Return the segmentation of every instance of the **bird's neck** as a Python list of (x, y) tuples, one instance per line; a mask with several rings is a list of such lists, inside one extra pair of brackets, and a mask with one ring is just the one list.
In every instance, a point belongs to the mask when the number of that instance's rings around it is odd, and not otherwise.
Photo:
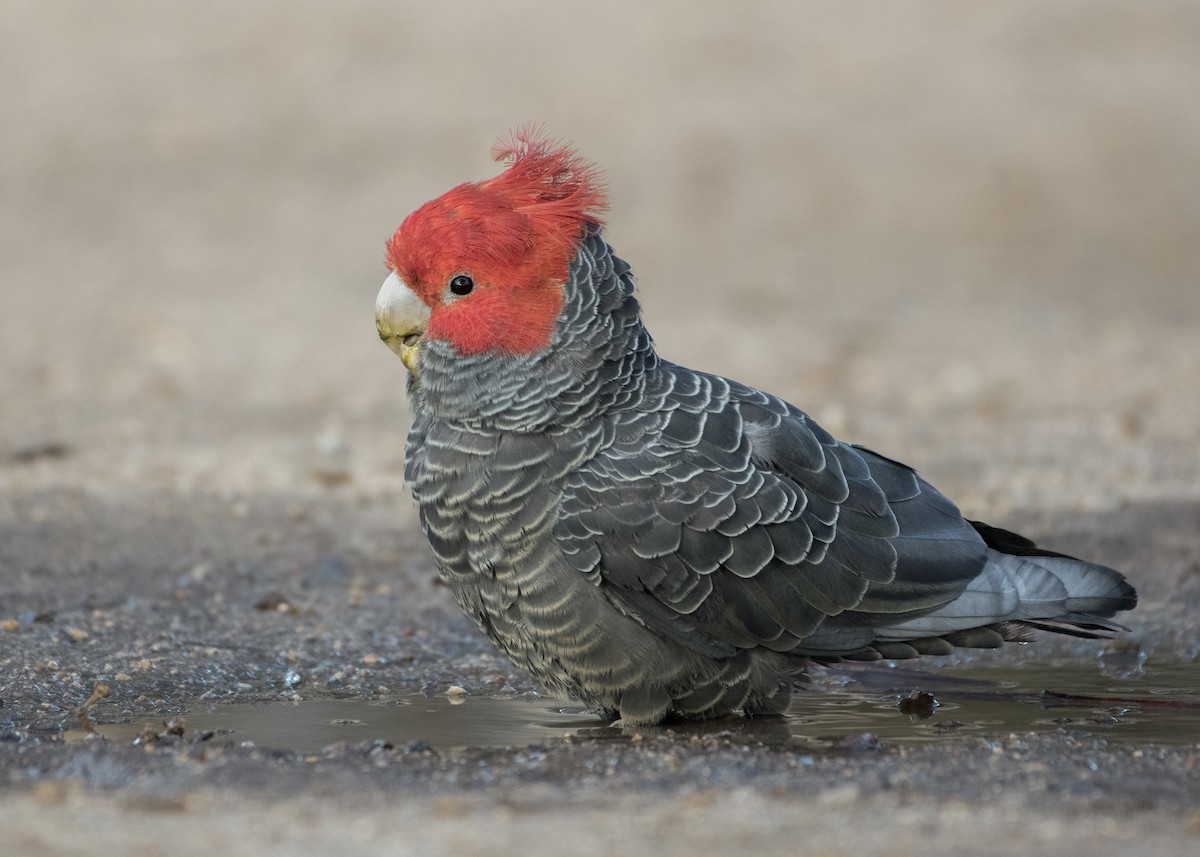
[(585, 237), (564, 285), (564, 303), (550, 347), (539, 353), (523, 355), (488, 353), (470, 356), (456, 355), (446, 343), (432, 341), (423, 347), (420, 381), (409, 386), (413, 408), (439, 419), (508, 431), (535, 432), (571, 428), (637, 399), (637, 393), (659, 364), (651, 338), (642, 323), (631, 269), (594, 230)]

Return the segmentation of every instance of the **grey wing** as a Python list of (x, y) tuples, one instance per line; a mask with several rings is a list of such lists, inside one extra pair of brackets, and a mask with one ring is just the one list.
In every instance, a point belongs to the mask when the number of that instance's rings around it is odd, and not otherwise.
[(890, 624), (926, 614), (956, 598), (985, 565), (987, 547), (955, 507), (910, 469), (866, 450), (839, 443), (802, 413), (782, 401), (717, 377), (677, 369), (671, 376), (671, 388), (654, 412), (629, 414), (615, 432), (617, 441), (567, 478), (555, 533), (570, 564), (602, 586), (620, 609), (696, 651), (720, 658), (759, 646), (782, 652), (834, 655), (858, 650), (873, 642), (877, 623)]

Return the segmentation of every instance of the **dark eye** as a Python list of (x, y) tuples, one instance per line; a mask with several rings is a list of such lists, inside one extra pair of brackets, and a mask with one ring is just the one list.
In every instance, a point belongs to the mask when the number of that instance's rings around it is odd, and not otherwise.
[(475, 285), (474, 280), (468, 275), (464, 274), (460, 274), (453, 277), (450, 281), (449, 286), (450, 290), (453, 294), (461, 296), (469, 294), (473, 289)]

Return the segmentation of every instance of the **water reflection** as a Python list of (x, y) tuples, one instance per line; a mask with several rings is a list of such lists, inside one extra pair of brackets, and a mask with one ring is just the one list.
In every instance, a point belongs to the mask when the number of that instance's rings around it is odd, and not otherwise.
[[(798, 692), (785, 718), (727, 718), (699, 723), (672, 723), (669, 728), (678, 735), (733, 732), (737, 737), (817, 752), (864, 746), (863, 742), (895, 744), (955, 740), (963, 736), (1056, 731), (1096, 735), (1118, 742), (1200, 744), (1200, 664), (1139, 666), (1138, 672), (1120, 678), (1076, 666), (1045, 666), (928, 673), (877, 666), (840, 668), (816, 673), (810, 690)], [(550, 742), (569, 736), (593, 740), (626, 738), (630, 733), (565, 702), (477, 697), (452, 700), (411, 695), (376, 702), (330, 699), (263, 705), (215, 705), (186, 715), (189, 736), (211, 732), (215, 738), (313, 754), (333, 742), (387, 741), (393, 745), (440, 748), (519, 746)], [(97, 729), (112, 742), (132, 742), (145, 733), (146, 723), (136, 719), (129, 724), (97, 724)]]

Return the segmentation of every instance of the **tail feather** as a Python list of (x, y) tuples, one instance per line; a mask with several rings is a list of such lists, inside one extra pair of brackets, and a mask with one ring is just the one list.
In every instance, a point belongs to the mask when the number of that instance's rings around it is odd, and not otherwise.
[(1082, 614), (1071, 614), (1052, 620), (1023, 620), (1013, 623), (1018, 626), (1088, 639), (1109, 639), (1114, 633), (1129, 632), (1129, 628), (1118, 623), (1106, 621)]
[(1107, 619), (1137, 605), (1137, 593), (1122, 574), (1114, 569), (1038, 548), (1033, 542), (1009, 531), (971, 522), (989, 548), (985, 567), (957, 598), (926, 615), (876, 629), (876, 640), (885, 645), (935, 636), (953, 641), (957, 637), (969, 645), (970, 630), (987, 626), (1011, 628), (1015, 636), (1022, 627), (1087, 638), (1105, 637), (1128, 628)]

